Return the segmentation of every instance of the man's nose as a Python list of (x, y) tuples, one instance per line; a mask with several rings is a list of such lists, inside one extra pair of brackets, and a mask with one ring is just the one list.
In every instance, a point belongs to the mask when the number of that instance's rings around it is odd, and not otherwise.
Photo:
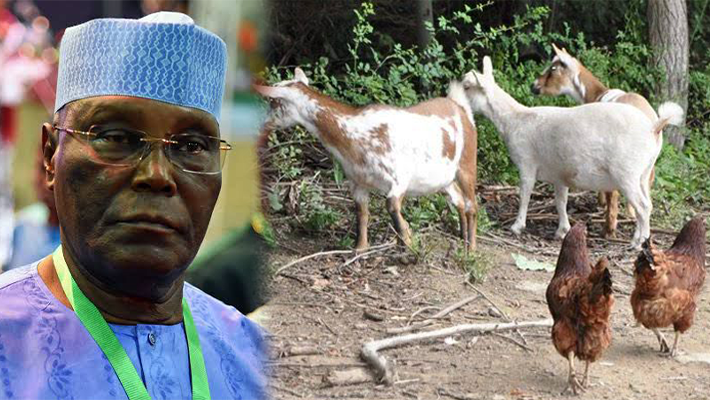
[(150, 143), (145, 151), (146, 153), (138, 163), (134, 177), (132, 187), (137, 191), (148, 191), (164, 193), (168, 196), (173, 196), (176, 192), (176, 185), (173, 175), (173, 166), (164, 151), (164, 146), (160, 143)]

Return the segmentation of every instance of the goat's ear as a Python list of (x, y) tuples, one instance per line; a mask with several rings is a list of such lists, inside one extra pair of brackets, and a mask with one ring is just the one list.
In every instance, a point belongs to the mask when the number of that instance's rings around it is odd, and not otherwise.
[(294, 76), (295, 80), (304, 84), (308, 87), (309, 81), (303, 70), (298, 67), (296, 67), (294, 71)]
[(264, 97), (271, 98), (278, 98), (283, 97), (282, 88), (269, 86), (265, 86), (256, 84), (253, 84), (252, 87), (255, 92)]
[(474, 70), (472, 70), (466, 74), (463, 80), (464, 89), (467, 89), (475, 87), (482, 88), (484, 85), (484, 77), (480, 74)]
[(493, 79), (493, 70), (491, 58), (489, 56), (485, 56), (483, 60), (483, 75), (491, 79)]
[(561, 56), (562, 52), (553, 42), (552, 45), (554, 52), (557, 56)]

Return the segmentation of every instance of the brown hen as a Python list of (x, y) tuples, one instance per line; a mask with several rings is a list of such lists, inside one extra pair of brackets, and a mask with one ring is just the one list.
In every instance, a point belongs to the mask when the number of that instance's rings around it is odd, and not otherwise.
[[(589, 365), (599, 359), (603, 352), (611, 343), (610, 313), (614, 303), (611, 275), (608, 269), (608, 261), (604, 258), (600, 259), (594, 267), (590, 262), (586, 242), (586, 230), (584, 224), (578, 223), (566, 234), (557, 263), (555, 273), (548, 286), (546, 294), (548, 306), (553, 318), (552, 341), (559, 354), (568, 360), (569, 364), (568, 386), (563, 393), (570, 390), (575, 394), (585, 390), (589, 383)], [(574, 356), (585, 362), (585, 374), (581, 383), (577, 380), (574, 364)]]
[[(689, 329), (693, 322), (696, 306), (696, 299), (704, 283), (705, 271), (706, 234), (704, 219), (699, 216), (686, 223), (669, 250), (663, 251), (655, 247), (650, 238), (643, 244), (643, 249), (636, 260), (634, 274), (636, 280), (635, 287), (630, 298), (634, 316), (638, 322), (655, 333), (660, 345), (660, 351), (675, 356), (680, 335)], [(658, 329), (673, 325), (676, 337), (671, 350), (664, 336)]]

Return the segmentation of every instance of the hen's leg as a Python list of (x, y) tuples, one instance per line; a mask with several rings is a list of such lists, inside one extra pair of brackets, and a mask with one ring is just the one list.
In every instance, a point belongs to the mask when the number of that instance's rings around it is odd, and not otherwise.
[(677, 346), (679, 341), (680, 333), (679, 331), (675, 331), (675, 337), (673, 346), (670, 352), (670, 356), (674, 358), (677, 354)]
[(565, 394), (571, 390), (574, 395), (578, 395), (580, 392), (584, 392), (585, 390), (579, 382), (576, 377), (574, 365), (574, 352), (570, 351), (567, 358), (569, 367), (568, 380), (568, 385), (562, 393)]
[(658, 350), (662, 353), (669, 353), (670, 351), (669, 345), (664, 336), (657, 328), (653, 328), (652, 330), (656, 336), (658, 340), (660, 345), (660, 350)]
[(586, 362), (585, 360), (585, 369), (583, 381), (582, 380), (581, 385), (584, 389), (585, 388), (589, 387), (589, 371), (591, 362), (587, 360)]

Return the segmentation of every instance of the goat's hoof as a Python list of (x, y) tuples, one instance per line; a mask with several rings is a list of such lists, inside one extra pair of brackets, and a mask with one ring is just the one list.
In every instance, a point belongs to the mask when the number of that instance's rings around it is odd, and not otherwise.
[(516, 235), (520, 235), (525, 227), (525, 225), (524, 225), (515, 224), (511, 226), (510, 230)]
[(617, 239), (616, 230), (608, 230), (608, 229), (604, 231), (603, 236), (606, 239)]
[(357, 245), (354, 250), (355, 254), (359, 254), (365, 252), (369, 248), (368, 244), (363, 244), (365, 245)]
[(567, 233), (570, 229), (571, 228), (560, 228), (556, 231), (555, 236), (558, 239), (564, 239)]

